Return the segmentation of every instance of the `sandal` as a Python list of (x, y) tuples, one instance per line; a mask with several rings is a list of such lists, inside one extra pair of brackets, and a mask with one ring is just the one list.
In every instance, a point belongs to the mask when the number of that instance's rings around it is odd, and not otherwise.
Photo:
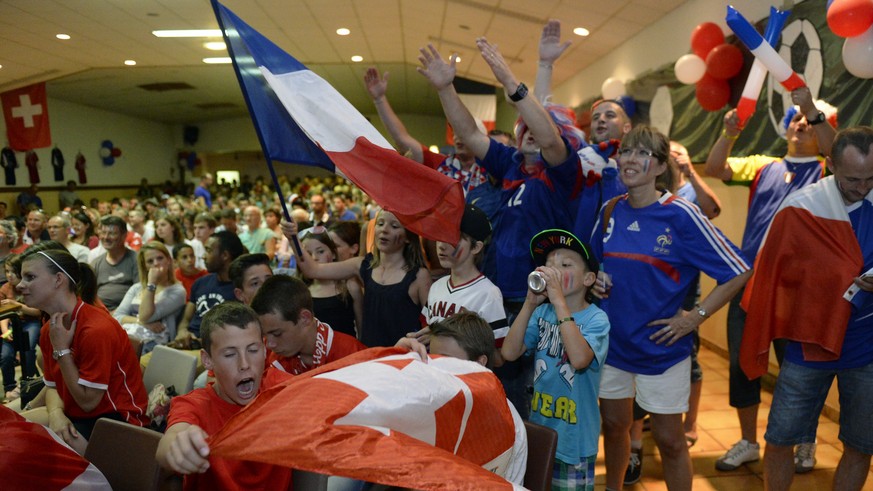
[(5, 393), (5, 403), (9, 403), (14, 401), (20, 398), (20, 389), (17, 387), (12, 390)]

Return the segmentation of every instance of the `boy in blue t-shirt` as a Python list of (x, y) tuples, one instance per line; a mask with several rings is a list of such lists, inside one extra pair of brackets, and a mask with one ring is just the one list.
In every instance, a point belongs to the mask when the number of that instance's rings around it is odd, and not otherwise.
[(559, 435), (552, 486), (555, 490), (594, 490), (594, 469), (598, 445), (600, 420), (597, 402), (601, 372), (608, 347), (609, 320), (604, 312), (589, 302), (589, 290), (594, 284), (599, 267), (589, 247), (570, 232), (551, 228), (536, 234), (530, 242), (530, 250), (538, 271), (545, 278), (546, 288), (539, 294), (529, 289), (521, 310), (512, 325), (501, 350), (504, 360), (516, 360), (527, 350), (533, 350), (535, 358), (534, 391), (530, 421), (555, 429)]

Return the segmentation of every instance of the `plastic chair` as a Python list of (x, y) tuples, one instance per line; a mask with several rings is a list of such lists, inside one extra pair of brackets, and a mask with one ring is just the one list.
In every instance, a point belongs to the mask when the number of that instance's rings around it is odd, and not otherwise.
[(556, 431), (548, 427), (525, 421), (528, 445), (527, 466), (523, 483), (525, 487), (532, 491), (550, 491), (553, 474), (554, 463), (558, 440), (558, 435)]
[(148, 394), (156, 384), (160, 383), (167, 387), (174, 386), (177, 394), (182, 395), (186, 394), (192, 390), (197, 368), (197, 358), (186, 352), (160, 345), (154, 348), (150, 361), (143, 374), (143, 381)]
[(97, 421), (85, 452), (84, 457), (98, 468), (105, 476), (114, 491), (151, 491), (156, 489), (160, 472), (155, 456), (158, 445), (162, 435), (155, 431), (106, 418), (102, 418)]

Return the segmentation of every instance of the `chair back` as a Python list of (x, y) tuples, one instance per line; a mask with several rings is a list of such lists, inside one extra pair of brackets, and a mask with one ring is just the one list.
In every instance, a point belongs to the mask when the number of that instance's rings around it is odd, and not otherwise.
[(294, 469), (292, 475), (292, 481), (293, 489), (297, 490), (314, 491), (326, 491), (328, 488), (328, 475)]
[(551, 491), (551, 486), (555, 457), (558, 441), (558, 435), (555, 430), (541, 425), (525, 421), (528, 446), (526, 471), (523, 483), (526, 488), (532, 491)]
[(106, 418), (101, 418), (96, 423), (85, 451), (84, 457), (98, 468), (104, 475), (114, 491), (151, 491), (156, 489), (158, 476), (160, 471), (155, 455), (162, 435), (155, 431)]
[(159, 345), (154, 348), (150, 361), (143, 374), (143, 380), (146, 392), (150, 393), (154, 386), (159, 383), (167, 387), (174, 386), (177, 394), (182, 395), (186, 394), (192, 390), (196, 374), (197, 358), (186, 352)]

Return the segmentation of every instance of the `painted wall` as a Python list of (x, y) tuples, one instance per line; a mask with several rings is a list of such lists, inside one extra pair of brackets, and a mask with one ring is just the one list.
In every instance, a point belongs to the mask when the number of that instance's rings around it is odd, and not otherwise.
[[(79, 180), (74, 165), (77, 153), (81, 151), (86, 159), (87, 185), (80, 185), (79, 194), (86, 202), (92, 197), (104, 199), (118, 194), (105, 190), (88, 190), (88, 186), (109, 186), (118, 187), (138, 185), (142, 178), (146, 178), (152, 183), (159, 183), (171, 178), (175, 165), (175, 149), (171, 125), (149, 121), (59, 100), (49, 98), (48, 102), (52, 139), (52, 143), (62, 151), (65, 159), (64, 181), (56, 182), (51, 161), (51, 148), (38, 149), (41, 196), (46, 210), (52, 212), (57, 208), (57, 188), (64, 187), (66, 180)], [(4, 181), (0, 187), (0, 199), (12, 205), (17, 194), (30, 185), (27, 168), (24, 164), (25, 153), (16, 153), (19, 167), (16, 171), (17, 182), (15, 187), (9, 186)], [(123, 153), (112, 166), (104, 166), (99, 155), (102, 140), (111, 140)], [(0, 118), (0, 134), (4, 135), (4, 145), (6, 131), (5, 122)]]

